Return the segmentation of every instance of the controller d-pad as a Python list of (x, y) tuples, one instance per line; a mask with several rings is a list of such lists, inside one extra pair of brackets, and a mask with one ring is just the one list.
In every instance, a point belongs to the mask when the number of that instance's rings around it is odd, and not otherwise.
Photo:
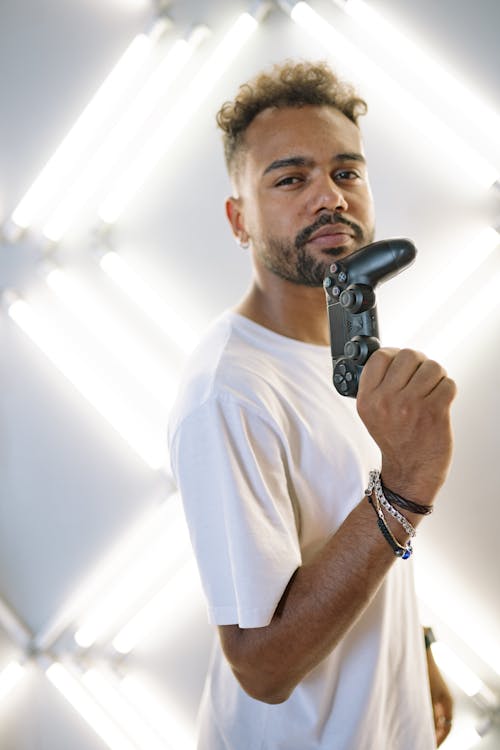
[(341, 395), (355, 396), (357, 392), (357, 372), (353, 364), (344, 360), (337, 363), (334, 368), (333, 377), (333, 382), (336, 389)]

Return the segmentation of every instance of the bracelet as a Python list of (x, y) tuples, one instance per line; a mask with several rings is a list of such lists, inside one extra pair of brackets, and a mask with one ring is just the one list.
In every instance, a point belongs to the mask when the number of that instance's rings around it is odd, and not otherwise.
[(370, 504), (374, 509), (377, 515), (377, 523), (384, 537), (391, 547), (395, 555), (403, 559), (408, 559), (411, 555), (413, 551), (410, 539), (405, 546), (401, 545), (395, 538), (387, 525), (381, 508), (377, 500), (373, 501), (371, 494), (368, 490), (365, 493)]
[(432, 643), (436, 642), (436, 640), (435, 636), (431, 627), (424, 627), (424, 637), (425, 647), (427, 651), (430, 647), (431, 647)]
[(369, 476), (369, 483), (366, 493), (368, 491), (370, 495), (374, 490), (379, 504), (385, 508), (389, 512), (391, 516), (395, 518), (410, 536), (410, 537), (414, 537), (416, 533), (415, 529), (403, 515), (390, 504), (384, 494), (380, 478), (380, 472), (377, 470), (371, 470)]
[(382, 482), (382, 486), (384, 494), (387, 499), (392, 505), (396, 505), (405, 510), (422, 515), (427, 515), (433, 512), (433, 506), (429, 506), (420, 504), (406, 499), (388, 489)]

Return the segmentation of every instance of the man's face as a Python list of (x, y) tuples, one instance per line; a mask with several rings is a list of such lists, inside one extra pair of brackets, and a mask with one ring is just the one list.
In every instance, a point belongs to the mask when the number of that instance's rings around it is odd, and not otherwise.
[(232, 219), (233, 227), (242, 238), (250, 240), (256, 264), (289, 281), (319, 287), (335, 259), (349, 254), (372, 241), (374, 234), (373, 202), (368, 182), (360, 130), (339, 111), (329, 107), (306, 106), (301, 108), (268, 109), (259, 114), (250, 125), (245, 135), (245, 147), (237, 180), (238, 198), (233, 200), (238, 212), (238, 221)]

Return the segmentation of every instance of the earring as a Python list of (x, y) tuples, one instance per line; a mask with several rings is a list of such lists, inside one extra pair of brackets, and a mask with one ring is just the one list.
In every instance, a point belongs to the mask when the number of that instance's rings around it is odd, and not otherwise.
[(239, 239), (237, 241), (241, 249), (246, 250), (249, 248), (250, 244), (248, 240), (244, 242), (241, 238), (237, 238)]

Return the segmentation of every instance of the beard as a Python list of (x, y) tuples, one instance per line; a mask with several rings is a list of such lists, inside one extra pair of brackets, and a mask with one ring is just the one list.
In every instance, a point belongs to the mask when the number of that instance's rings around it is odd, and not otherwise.
[[(270, 236), (264, 241), (257, 242), (255, 248), (257, 254), (268, 270), (286, 280), (297, 284), (316, 287), (323, 285), (323, 281), (329, 272), (330, 266), (338, 256), (353, 252), (372, 241), (374, 236), (374, 230), (365, 233), (360, 225), (351, 221), (336, 213), (323, 213), (314, 224), (300, 231), (293, 241)], [(343, 224), (349, 227), (355, 241), (354, 249), (350, 249), (346, 246), (341, 246), (323, 249), (322, 254), (328, 257), (324, 260), (320, 260), (306, 249), (306, 245), (313, 233), (323, 226), (330, 224)]]

